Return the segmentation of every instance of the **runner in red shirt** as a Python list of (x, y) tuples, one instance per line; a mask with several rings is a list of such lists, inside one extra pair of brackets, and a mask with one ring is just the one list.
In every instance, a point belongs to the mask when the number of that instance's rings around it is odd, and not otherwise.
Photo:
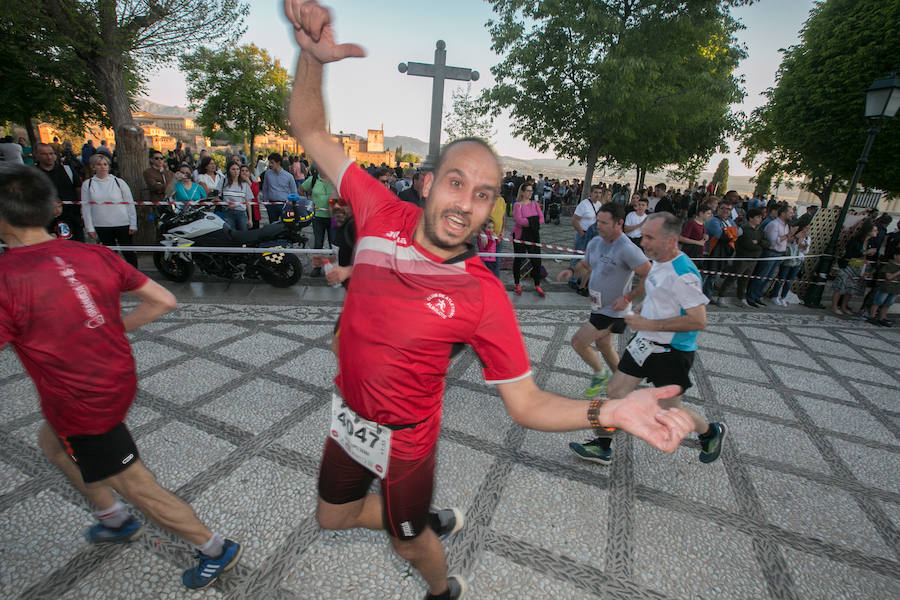
[[(501, 184), (499, 159), (482, 140), (462, 139), (447, 146), (423, 182), (424, 209), (400, 201), (348, 160), (327, 131), (321, 87), (324, 63), (365, 54), (359, 46), (335, 44), (328, 11), (313, 0), (285, 0), (285, 10), (301, 49), (290, 106), (290, 119), (294, 133), (313, 160), (353, 207), (358, 234), (354, 272), (340, 322), (341, 338), (354, 341), (340, 344), (332, 422), (320, 469), (318, 521), (326, 530), (359, 527), (388, 530), (395, 551), (417, 568), (430, 587), (429, 598), (461, 598), (467, 585), (459, 576), (448, 577), (443, 549), (437, 533), (451, 533), (461, 526), (461, 514), (430, 514), (436, 441), (439, 433), (444, 383), (453, 347), (469, 343), (482, 360), (485, 380), (496, 385), (514, 422), (538, 430), (559, 431), (608, 426), (624, 429), (671, 453), (693, 425), (679, 410), (662, 411), (658, 399), (677, 395), (679, 387), (643, 389), (620, 401), (599, 399), (591, 402), (566, 399), (537, 388), (509, 298), (501, 284), (477, 258), (471, 240), (489, 216)], [(366, 494), (375, 475), (381, 478), (381, 494)]]
[[(155, 523), (193, 544), (198, 550), (199, 565), (185, 571), (181, 580), (189, 588), (205, 588), (240, 559), (241, 546), (210, 531), (197, 517), (190, 506), (161, 486), (139, 458), (137, 447), (124, 422), (137, 390), (135, 363), (125, 334), (176, 308), (174, 296), (104, 247), (51, 238), (44, 228), (56, 209), (56, 193), (49, 179), (37, 169), (20, 165), (0, 168), (0, 237), (10, 248), (0, 256), (0, 349), (10, 343), (36, 386), (45, 420), (39, 431), (39, 445), (50, 462), (57, 466), (86, 499), (96, 506), (99, 523), (87, 530), (87, 539), (94, 543), (133, 541), (144, 526), (115, 498), (114, 489)], [(121, 317), (120, 293), (132, 293), (143, 301), (130, 313)]]

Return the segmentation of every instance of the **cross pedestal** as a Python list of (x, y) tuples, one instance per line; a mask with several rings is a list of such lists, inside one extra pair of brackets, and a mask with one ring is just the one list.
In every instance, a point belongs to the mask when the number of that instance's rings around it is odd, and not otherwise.
[(398, 66), (399, 72), (411, 75), (433, 78), (431, 119), (430, 125), (429, 152), (422, 167), (426, 170), (434, 169), (440, 150), (442, 111), (445, 80), (477, 81), (480, 74), (472, 69), (446, 66), (446, 43), (442, 40), (437, 40), (434, 56), (434, 64), (430, 64), (414, 62), (402, 63)]

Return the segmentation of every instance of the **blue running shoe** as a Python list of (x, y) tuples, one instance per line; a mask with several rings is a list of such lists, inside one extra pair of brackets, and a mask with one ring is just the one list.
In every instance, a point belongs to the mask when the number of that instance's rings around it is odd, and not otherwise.
[(698, 459), (703, 463), (711, 463), (718, 459), (722, 449), (723, 444), (727, 434), (727, 426), (723, 423), (710, 423), (710, 427), (715, 429), (715, 435), (706, 441), (701, 440), (701, 451)]
[(240, 559), (242, 552), (242, 547), (236, 542), (226, 539), (224, 543), (222, 555), (216, 558), (210, 557), (200, 552), (195, 553), (199, 562), (197, 566), (187, 570), (183, 573), (182, 580), (185, 586), (192, 589), (202, 589), (208, 587), (224, 572), (234, 567)]
[(601, 437), (582, 444), (575, 442), (570, 442), (569, 446), (572, 451), (581, 458), (586, 461), (593, 462), (604, 465), (610, 465), (612, 453), (611, 448), (605, 450), (600, 444)]
[(115, 528), (107, 527), (99, 523), (87, 529), (85, 535), (88, 541), (95, 544), (104, 543), (126, 543), (131, 541), (139, 535), (143, 528), (143, 524), (134, 517), (130, 516), (120, 527)]

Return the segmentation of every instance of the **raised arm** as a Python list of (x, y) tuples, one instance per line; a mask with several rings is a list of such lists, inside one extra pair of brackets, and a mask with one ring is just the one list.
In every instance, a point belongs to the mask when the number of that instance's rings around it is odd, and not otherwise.
[(347, 159), (341, 146), (333, 140), (326, 128), (326, 119), (322, 88), (323, 64), (351, 57), (361, 57), (366, 54), (361, 47), (353, 44), (337, 44), (334, 39), (330, 11), (313, 0), (285, 0), (285, 13), (294, 30), (295, 38), (301, 49), (297, 65), (289, 107), (289, 116), (292, 132), (312, 159), (329, 180), (337, 182)]

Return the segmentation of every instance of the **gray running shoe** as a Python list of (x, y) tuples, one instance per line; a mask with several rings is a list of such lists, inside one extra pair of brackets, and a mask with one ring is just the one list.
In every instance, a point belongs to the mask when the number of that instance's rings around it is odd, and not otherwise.
[(451, 507), (431, 512), (429, 521), (432, 528), (441, 540), (445, 540), (460, 530), (461, 530), (465, 523), (464, 513), (459, 509), (455, 507)]

